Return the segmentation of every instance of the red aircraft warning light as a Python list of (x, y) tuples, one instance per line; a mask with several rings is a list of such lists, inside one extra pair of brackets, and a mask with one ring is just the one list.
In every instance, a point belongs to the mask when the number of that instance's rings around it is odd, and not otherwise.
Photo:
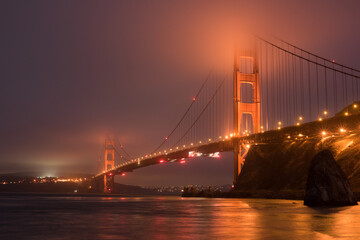
[(160, 162), (158, 163), (164, 163), (166, 161), (162, 159), (158, 161)]

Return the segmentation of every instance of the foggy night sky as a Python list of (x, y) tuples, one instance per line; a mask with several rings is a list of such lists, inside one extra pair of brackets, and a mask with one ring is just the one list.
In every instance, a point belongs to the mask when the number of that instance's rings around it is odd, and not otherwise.
[[(113, 132), (132, 155), (146, 154), (155, 148), (172, 129), (191, 102), (202, 82), (211, 70), (231, 73), (233, 40), (239, 31), (246, 28), (261, 32), (271, 33), (309, 51), (352, 67), (360, 69), (360, 0), (288, 1), (130, 1), (21, 1), (5, 0), (0, 2), (0, 155), (0, 173), (38, 171), (46, 175), (62, 172), (79, 173), (95, 173), (100, 170), (99, 159), (106, 135)], [(124, 183), (137, 185), (231, 184), (233, 176), (233, 161), (231, 153), (219, 159), (196, 159), (188, 162), (185, 166), (178, 164), (159, 165), (137, 170), (120, 179)]]

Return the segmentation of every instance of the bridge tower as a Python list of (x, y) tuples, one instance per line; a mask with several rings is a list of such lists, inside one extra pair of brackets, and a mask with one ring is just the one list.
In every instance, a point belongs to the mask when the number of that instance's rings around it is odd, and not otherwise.
[[(105, 140), (105, 150), (104, 163), (105, 161), (104, 171), (106, 172), (111, 169), (114, 168), (115, 153), (115, 149), (114, 140), (110, 138)], [(114, 187), (114, 174), (110, 172), (111, 173), (105, 174), (104, 175), (104, 193), (110, 193), (113, 191)]]
[[(234, 113), (234, 133), (241, 135), (245, 129), (243, 125), (244, 115), (250, 115), (252, 120), (253, 133), (257, 133), (260, 132), (260, 100), (259, 77), (259, 63), (256, 43), (254, 40), (248, 50), (235, 50), (234, 65), (233, 85), (234, 93), (233, 99)], [(235, 140), (234, 145), (234, 185), (236, 184), (236, 180), (239, 175), (244, 164), (246, 153), (247, 155), (248, 148), (243, 145), (239, 140)], [(246, 86), (246, 84), (251, 85), (252, 93), (250, 99), (245, 99), (246, 96), (242, 96), (242, 88)]]

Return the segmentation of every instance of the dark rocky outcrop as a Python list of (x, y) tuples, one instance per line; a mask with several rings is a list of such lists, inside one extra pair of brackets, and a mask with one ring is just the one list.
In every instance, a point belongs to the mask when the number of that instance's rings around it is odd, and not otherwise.
[(306, 186), (306, 193), (304, 201), (304, 204), (308, 206), (336, 206), (357, 205), (357, 202), (351, 189), (350, 184), (346, 176), (343, 171), (340, 167), (336, 162), (330, 150), (323, 150), (314, 157), (311, 162), (310, 168), (308, 172), (308, 176)]
[(182, 195), (182, 197), (218, 197), (222, 196), (222, 193), (220, 191), (216, 190), (214, 190), (210, 187), (207, 189), (200, 190), (195, 187), (191, 186), (189, 187), (184, 187)]

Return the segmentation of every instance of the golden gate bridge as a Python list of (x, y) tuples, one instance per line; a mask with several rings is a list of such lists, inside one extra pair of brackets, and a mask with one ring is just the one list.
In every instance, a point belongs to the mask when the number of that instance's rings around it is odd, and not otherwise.
[[(334, 59), (326, 59), (296, 46), (276, 37), (268, 37), (272, 40), (257, 36), (242, 39), (236, 46), (234, 59), (233, 74), (210, 73), (205, 79), (177, 124), (153, 151), (143, 155), (135, 157), (130, 156), (120, 144), (111, 139), (105, 140), (104, 170), (93, 177), (95, 181), (103, 186), (104, 192), (110, 193), (114, 190), (114, 175), (123, 175), (136, 169), (156, 164), (171, 162), (185, 163), (185, 159), (196, 157), (219, 157), (219, 152), (234, 151), (234, 186), (244, 164), (246, 155), (253, 144), (264, 144), (276, 141), (293, 141), (308, 138), (323, 138), (330, 134), (344, 134), (357, 127), (355, 118), (360, 109), (360, 105), (354, 101), (359, 100), (359, 87), (360, 71), (339, 63)], [(115, 157), (117, 153), (123, 161), (115, 166)], [(342, 121), (342, 128), (334, 127), (333, 121)]]

